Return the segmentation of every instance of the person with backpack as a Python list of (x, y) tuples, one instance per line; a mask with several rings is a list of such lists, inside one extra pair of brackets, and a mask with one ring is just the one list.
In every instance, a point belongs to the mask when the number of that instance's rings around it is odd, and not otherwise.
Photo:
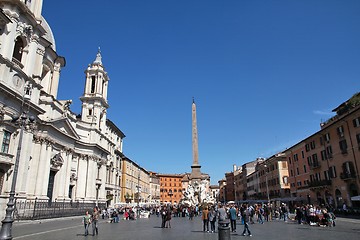
[(255, 211), (254, 207), (250, 205), (251, 206), (248, 206), (250, 216), (249, 214), (249, 222), (252, 224), (254, 224), (254, 219)]

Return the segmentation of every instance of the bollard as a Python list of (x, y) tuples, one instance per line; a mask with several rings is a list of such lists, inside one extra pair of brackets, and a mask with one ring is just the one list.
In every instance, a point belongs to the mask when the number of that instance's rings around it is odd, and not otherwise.
[(226, 220), (220, 221), (218, 223), (218, 239), (221, 240), (230, 240), (230, 222), (227, 218)]

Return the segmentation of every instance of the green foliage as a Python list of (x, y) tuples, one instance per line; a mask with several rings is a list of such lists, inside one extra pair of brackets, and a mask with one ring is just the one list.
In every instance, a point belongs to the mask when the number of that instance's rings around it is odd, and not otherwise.
[(357, 92), (347, 101), (343, 104), (339, 108), (337, 111), (337, 115), (342, 115), (348, 112), (352, 109), (359, 105), (360, 105), (360, 93), (358, 92)]

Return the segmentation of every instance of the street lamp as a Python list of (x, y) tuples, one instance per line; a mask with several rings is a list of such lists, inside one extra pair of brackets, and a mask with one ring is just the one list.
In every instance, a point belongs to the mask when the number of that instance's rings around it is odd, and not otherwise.
[(139, 210), (140, 195), (140, 170), (138, 174), (138, 178), (137, 193), (137, 204)]
[(234, 199), (236, 204), (237, 202), (237, 192), (236, 194), (237, 189), (236, 185), (236, 181), (234, 181)]
[(168, 194), (170, 197), (170, 202), (172, 205), (172, 197), (173, 193), (171, 188), (168, 193)]
[(269, 188), (268, 185), (268, 177), (267, 179), (268, 170), (267, 166), (265, 163), (264, 167), (266, 171), (265, 172), (265, 178), (266, 184), (267, 198), (269, 205), (270, 203)]
[(3, 221), (2, 220), (2, 225), (0, 233), (0, 239), (3, 240), (8, 239), (12, 239), (12, 225), (14, 221), (13, 214), (15, 207), (15, 196), (16, 184), (18, 172), (21, 151), (24, 131), (32, 131), (35, 127), (35, 116), (28, 116), (28, 110), (24, 110), (24, 103), (30, 104), (29, 103), (31, 91), (31, 85), (25, 85), (24, 93), (22, 101), (21, 114), (20, 116), (17, 115), (12, 117), (12, 123), (19, 127), (20, 131), (19, 132), (19, 139), (16, 156), (13, 173), (11, 188), (9, 195), (9, 199), (7, 205), (5, 217)]

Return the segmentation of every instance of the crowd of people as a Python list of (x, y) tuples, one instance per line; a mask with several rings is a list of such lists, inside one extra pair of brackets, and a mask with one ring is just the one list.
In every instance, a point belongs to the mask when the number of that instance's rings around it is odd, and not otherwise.
[(156, 214), (162, 216), (162, 227), (170, 227), (171, 216), (180, 217), (188, 217), (191, 221), (194, 216), (201, 216), (203, 224), (203, 231), (214, 233), (216, 223), (221, 224), (228, 221), (232, 232), (236, 232), (237, 221), (241, 221), (241, 223), (244, 227), (242, 234), (252, 236), (250, 225), (256, 223), (263, 224), (270, 221), (279, 220), (286, 222), (291, 221), (300, 224), (307, 224), (311, 226), (317, 226), (332, 227), (336, 225), (335, 222), (336, 217), (330, 210), (324, 206), (316, 206), (309, 204), (305, 204), (295, 205), (291, 210), (286, 203), (277, 204), (266, 204), (262, 203), (250, 204), (245, 203), (240, 205), (232, 204), (225, 205), (221, 204), (217, 205), (209, 205), (202, 207), (184, 207), (164, 206), (160, 209), (156, 210)]
[[(203, 232), (216, 233), (216, 221), (219, 226), (229, 226), (232, 232), (236, 232), (237, 221), (240, 221), (243, 226), (242, 234), (252, 236), (250, 225), (256, 223), (263, 224), (270, 221), (276, 220), (297, 222), (299, 224), (307, 224), (311, 226), (315, 226), (334, 227), (336, 218), (330, 209), (323, 206), (318, 206), (307, 204), (295, 205), (291, 210), (284, 202), (278, 205), (261, 203), (251, 204), (246, 203), (239, 205), (235, 204), (225, 204), (188, 207), (189, 206), (175, 206), (170, 204), (146, 209), (149, 212), (161, 218), (161, 228), (171, 228), (171, 221), (172, 217), (186, 217), (191, 221), (195, 217), (200, 216), (203, 223)], [(98, 234), (98, 221), (100, 216), (104, 219), (109, 219), (109, 223), (117, 223), (120, 219), (129, 220), (136, 220), (139, 214), (139, 209), (136, 208), (126, 207), (115, 209), (103, 209), (102, 213), (96, 206), (91, 214), (87, 211), (83, 219), (85, 230), (85, 235), (89, 234), (89, 226), (92, 225), (92, 231), (93, 235)]]

